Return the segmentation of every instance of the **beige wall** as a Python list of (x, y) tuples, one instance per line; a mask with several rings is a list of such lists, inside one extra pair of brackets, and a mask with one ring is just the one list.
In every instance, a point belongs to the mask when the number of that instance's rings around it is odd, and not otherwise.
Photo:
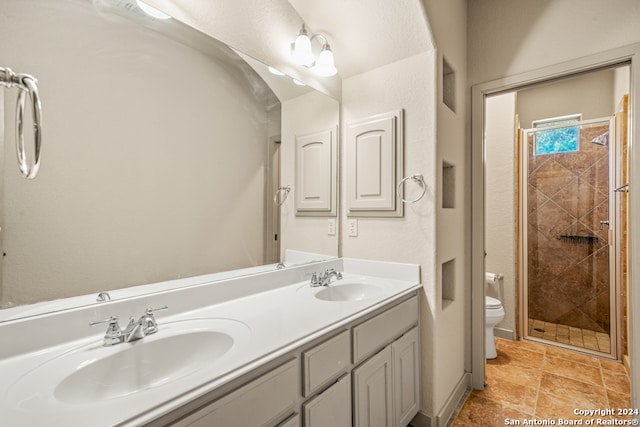
[(505, 318), (497, 327), (496, 335), (511, 339), (515, 338), (516, 324), (516, 285), (517, 281), (516, 260), (516, 231), (515, 226), (516, 204), (516, 186), (515, 181), (516, 157), (514, 135), (515, 130), (516, 98), (515, 92), (488, 97), (486, 101), (485, 136), (486, 140), (485, 153), (485, 202), (485, 246), (486, 250), (485, 267), (487, 272), (504, 274), (504, 279), (498, 283), (485, 286), (486, 294), (499, 299), (505, 310)]
[(473, 85), (532, 70), (631, 44), (640, 41), (640, 3), (635, 0), (547, 0), (525, 1), (499, 0), (469, 0), (468, 21), (468, 58), (469, 84)]

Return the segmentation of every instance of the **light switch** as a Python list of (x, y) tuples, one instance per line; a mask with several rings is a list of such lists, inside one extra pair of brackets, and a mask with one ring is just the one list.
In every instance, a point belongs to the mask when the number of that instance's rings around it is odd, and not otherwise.
[(357, 237), (358, 233), (358, 222), (357, 218), (349, 218), (348, 221), (348, 235), (352, 237)]
[(334, 218), (328, 218), (328, 228), (327, 232), (329, 236), (335, 236), (336, 234), (336, 219)]

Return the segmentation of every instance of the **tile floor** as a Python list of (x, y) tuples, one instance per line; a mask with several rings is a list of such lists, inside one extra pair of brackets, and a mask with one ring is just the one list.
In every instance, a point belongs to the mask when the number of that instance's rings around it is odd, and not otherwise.
[(586, 329), (577, 328), (566, 325), (552, 323), (534, 319), (529, 319), (528, 324), (528, 328), (529, 336), (571, 345), (592, 350), (598, 351), (603, 353), (610, 354), (610, 339), (609, 334), (594, 331)]
[(624, 366), (620, 363), (580, 353), (531, 342), (507, 340), (496, 338), (497, 358), (486, 362), (486, 385), (484, 390), (472, 390), (456, 417), (449, 425), (453, 427), (486, 427), (512, 425), (537, 425), (534, 420), (554, 420), (556, 425), (561, 425), (559, 419), (584, 420), (580, 425), (589, 425), (587, 420), (594, 420), (592, 425), (609, 425), (604, 423), (612, 418), (630, 420), (628, 416), (611, 415), (577, 416), (573, 410), (593, 410), (605, 408), (624, 409), (630, 407), (630, 381)]

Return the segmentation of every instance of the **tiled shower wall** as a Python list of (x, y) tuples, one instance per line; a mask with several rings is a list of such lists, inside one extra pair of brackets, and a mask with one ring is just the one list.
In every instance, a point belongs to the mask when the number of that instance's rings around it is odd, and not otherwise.
[[(595, 144), (590, 141), (608, 131), (608, 124), (580, 128), (580, 150), (575, 152), (533, 156), (533, 137), (529, 138), (528, 213), (528, 302), (529, 318), (603, 332), (609, 332), (609, 251), (607, 226), (600, 228), (600, 220), (609, 220), (608, 205), (608, 147)], [(582, 236), (582, 239), (563, 239), (559, 236)], [(588, 235), (598, 239), (586, 239)]]

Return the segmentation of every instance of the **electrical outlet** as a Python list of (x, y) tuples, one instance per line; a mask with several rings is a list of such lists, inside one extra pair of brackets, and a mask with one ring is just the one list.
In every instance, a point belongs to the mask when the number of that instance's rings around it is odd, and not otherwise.
[(358, 222), (357, 218), (349, 218), (348, 221), (348, 235), (351, 237), (357, 237), (358, 233)]
[(329, 236), (335, 236), (336, 234), (336, 219), (334, 218), (329, 218), (328, 221), (328, 228), (327, 232)]

